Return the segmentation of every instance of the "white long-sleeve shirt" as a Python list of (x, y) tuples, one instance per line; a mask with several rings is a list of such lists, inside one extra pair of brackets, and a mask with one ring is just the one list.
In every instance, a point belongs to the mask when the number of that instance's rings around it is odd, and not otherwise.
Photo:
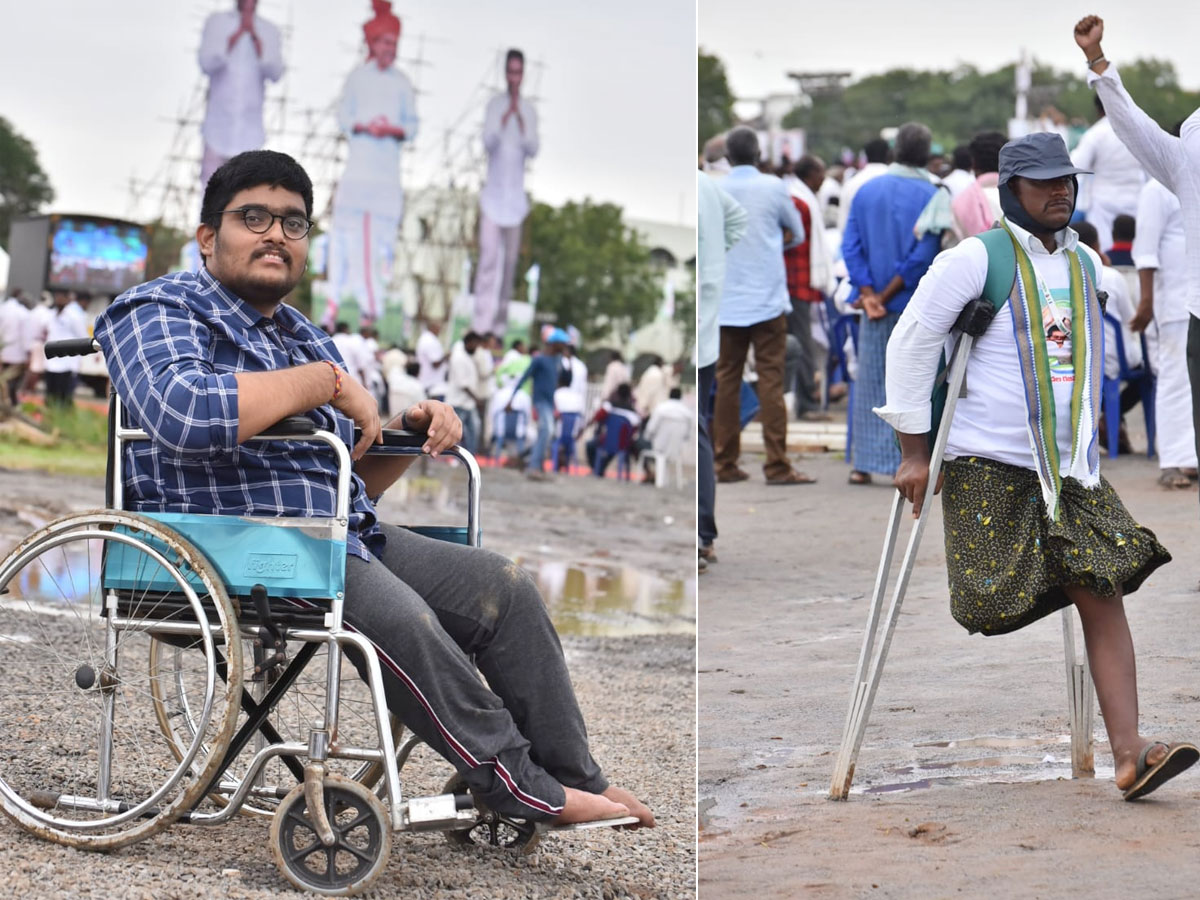
[(261, 148), (265, 142), (263, 119), (264, 80), (277, 81), (284, 71), (279, 31), (273, 24), (255, 15), (253, 20), (254, 30), (260, 41), (262, 52), (259, 56), (249, 35), (241, 34), (231, 50), (228, 46), (229, 39), (240, 25), (241, 14), (235, 10), (211, 14), (205, 23), (198, 55), (199, 66), (209, 77), (208, 99), (202, 134), (206, 145), (223, 156), (230, 157), (244, 151)]
[(1154, 269), (1154, 317), (1159, 324), (1188, 320), (1187, 271), (1188, 264), (1182, 211), (1179, 199), (1157, 180), (1152, 179), (1144, 186), (1139, 201), (1137, 216), (1137, 231), (1131, 252), (1136, 269)]
[[(346, 165), (337, 188), (334, 202), (337, 209), (364, 211), (397, 218), (403, 209), (403, 196), (400, 178), (400, 156), (402, 145), (410, 143), (416, 138), (418, 124), (415, 105), (415, 92), (407, 76), (393, 67), (381, 70), (374, 60), (368, 60), (350, 72), (336, 109), (338, 124), (347, 137), (349, 150)], [(354, 133), (354, 124), (366, 124), (381, 115), (391, 124), (401, 127), (405, 133), (403, 141), (388, 137), (375, 137), (366, 132)]]
[[(982, 295), (989, 261), (983, 241), (971, 236), (936, 258), (905, 308), (888, 343), (886, 366), (886, 405), (873, 411), (900, 433), (921, 434), (930, 431), (932, 391), (941, 353), (957, 317), (969, 301)], [(1007, 302), (997, 312), (988, 330), (975, 341), (968, 359), (966, 374), (967, 395), (958, 400), (947, 444), (946, 458), (975, 455), (1031, 469), (1035, 468), (1028, 430), (1024, 389), (1010, 306)], [(1064, 251), (1076, 248), (1078, 235), (1069, 228), (1058, 233), (1056, 250), (1051, 255), (1036, 237), (1009, 221), (1009, 226), (1029, 253), (1029, 259), (1057, 308), (1069, 303), (1069, 271)], [(1048, 339), (1062, 475), (1070, 472), (1072, 441), (1070, 404), (1073, 381), (1069, 338), (1061, 345)], [(1086, 246), (1083, 251), (1091, 256), (1100, 290), (1108, 290), (1099, 257)]]
[(9, 297), (0, 306), (0, 364), (20, 364), (27, 362), (29, 351), (28, 329), (27, 321), (30, 316), (30, 311), (17, 297)]
[[(1080, 205), (1089, 210), (1104, 208), (1115, 214), (1133, 214), (1136, 208), (1140, 191), (1146, 176), (1142, 166), (1114, 131), (1113, 125), (1107, 115), (1099, 120), (1083, 135), (1071, 156), (1074, 165), (1095, 173), (1086, 178), (1087, 202)], [(1106, 236), (1101, 235), (1102, 246), (1107, 244)]]
[(1200, 108), (1183, 123), (1180, 137), (1176, 138), (1163, 130), (1143, 111), (1138, 107), (1123, 86), (1116, 66), (1110, 63), (1102, 76), (1089, 71), (1087, 81), (1097, 90), (1116, 134), (1152, 177), (1159, 181), (1179, 199), (1187, 248), (1187, 307), (1190, 314), (1200, 318)]
[[(87, 315), (78, 303), (72, 301), (62, 308), (51, 310), (52, 316), (49, 320), (46, 337), (47, 342), (85, 338), (89, 336)], [(83, 357), (75, 356), (50, 358), (46, 360), (46, 371), (54, 373), (80, 372)]]
[(504, 114), (510, 104), (509, 94), (503, 92), (493, 97), (486, 106), (483, 130), (483, 142), (488, 158), (487, 176), (479, 198), (481, 210), (491, 221), (502, 227), (512, 227), (520, 224), (528, 213), (529, 207), (524, 185), (526, 160), (536, 156), (539, 148), (538, 126), (536, 109), (524, 98), (518, 98), (517, 104), (524, 126), (523, 131), (516, 115), (511, 115), (504, 121)]

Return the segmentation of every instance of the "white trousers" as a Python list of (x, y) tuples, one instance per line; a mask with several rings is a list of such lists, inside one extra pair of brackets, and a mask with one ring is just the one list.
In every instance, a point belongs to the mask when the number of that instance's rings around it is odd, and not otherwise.
[(335, 210), (330, 235), (328, 269), (329, 301), (321, 324), (332, 325), (336, 319), (339, 307), (348, 296), (357, 302), (361, 322), (373, 322), (382, 315), (392, 276), (396, 235), (400, 224), (400, 216), (387, 216), (361, 210)]
[(1190, 386), (1186, 355), (1188, 320), (1157, 325), (1157, 340), (1148, 343), (1157, 377), (1155, 399), (1156, 439), (1160, 468), (1192, 468), (1197, 466)]
[(522, 224), (502, 228), (480, 211), (479, 259), (474, 288), (474, 311), (471, 328), (480, 334), (492, 332), (503, 338), (507, 322), (507, 307), (512, 294), (512, 286), (519, 252)]

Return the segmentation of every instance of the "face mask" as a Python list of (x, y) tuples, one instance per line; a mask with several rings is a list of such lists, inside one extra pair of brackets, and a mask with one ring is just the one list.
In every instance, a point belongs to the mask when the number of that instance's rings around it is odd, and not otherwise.
[[(1006, 182), (998, 187), (1001, 208), (1006, 218), (1033, 234), (1042, 234), (1047, 233), (1047, 227), (1033, 219), (1023, 207), (1011, 190), (1010, 183)], [(1074, 192), (1076, 201), (1078, 197), (1078, 177), (1072, 176), (1075, 188)], [(1072, 216), (1074, 212), (1074, 204), (1072, 210)]]

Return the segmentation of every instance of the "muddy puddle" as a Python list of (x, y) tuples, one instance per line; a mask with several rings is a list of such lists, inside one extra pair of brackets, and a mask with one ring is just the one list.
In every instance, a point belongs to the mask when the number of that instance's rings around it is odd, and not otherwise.
[(546, 602), (559, 634), (577, 636), (625, 636), (655, 634), (696, 634), (696, 585), (694, 580), (670, 579), (631, 568), (594, 562), (576, 562), (538, 557), (518, 557), (514, 560), (534, 578)]

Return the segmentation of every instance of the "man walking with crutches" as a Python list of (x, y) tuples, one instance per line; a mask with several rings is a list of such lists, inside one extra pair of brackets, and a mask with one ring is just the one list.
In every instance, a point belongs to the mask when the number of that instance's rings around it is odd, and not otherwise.
[(1116, 784), (1128, 801), (1146, 795), (1200, 759), (1196, 746), (1144, 740), (1139, 733), (1134, 651), (1122, 600), (1171, 557), (1152, 533), (1135, 522), (1099, 470), (1097, 426), (1103, 353), (1098, 259), (1067, 226), (1075, 207), (1077, 173), (1059, 136), (1035, 133), (1007, 144), (1000, 150), (999, 183), (1003, 233), (970, 238), (938, 257), (914, 294), (889, 343), (887, 353), (887, 405), (876, 410), (898, 433), (903, 458), (893, 481), (920, 517), (930, 474), (931, 391), (945, 339), (966, 304), (986, 293), (990, 270), (1011, 285), (990, 326), (976, 341), (966, 364), (966, 394), (958, 399), (944, 454), (943, 513), (952, 615), (970, 632), (991, 635), (1011, 632), (1071, 604), (1080, 612), (1092, 675), (1114, 756)]

